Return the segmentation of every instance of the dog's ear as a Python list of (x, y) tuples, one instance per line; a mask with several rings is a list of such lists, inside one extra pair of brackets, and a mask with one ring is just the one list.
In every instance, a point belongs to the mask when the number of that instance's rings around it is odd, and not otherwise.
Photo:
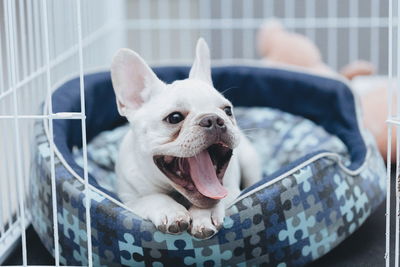
[(135, 110), (141, 107), (143, 103), (149, 100), (151, 96), (165, 86), (163, 82), (159, 80), (155, 74), (139, 55), (130, 49), (123, 48), (117, 52), (113, 59), (111, 69), (111, 77), (116, 96), (117, 105), (120, 115), (125, 116), (127, 109)]
[(206, 82), (212, 86), (211, 70), (210, 59), (210, 54), (209, 49), (207, 44), (203, 38), (199, 38), (197, 42), (196, 49), (196, 54), (195, 59), (190, 71), (189, 75), (189, 79), (197, 79)]

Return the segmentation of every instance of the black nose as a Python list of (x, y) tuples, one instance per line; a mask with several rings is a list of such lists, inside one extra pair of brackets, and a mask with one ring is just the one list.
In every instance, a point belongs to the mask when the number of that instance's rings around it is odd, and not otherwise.
[(220, 117), (216, 115), (207, 115), (200, 120), (199, 124), (202, 128), (203, 127), (210, 129), (215, 129), (213, 128), (220, 129), (226, 129), (225, 121)]

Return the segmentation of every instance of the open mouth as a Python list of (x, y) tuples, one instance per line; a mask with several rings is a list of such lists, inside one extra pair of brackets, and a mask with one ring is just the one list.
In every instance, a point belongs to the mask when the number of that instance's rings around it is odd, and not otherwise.
[(152, 157), (158, 168), (170, 179), (176, 184), (191, 192), (199, 191), (201, 195), (213, 199), (222, 199), (227, 195), (227, 191), (222, 184), (222, 180), (232, 155), (232, 149), (222, 143), (218, 143), (210, 146), (193, 157), (185, 158), (161, 155)]

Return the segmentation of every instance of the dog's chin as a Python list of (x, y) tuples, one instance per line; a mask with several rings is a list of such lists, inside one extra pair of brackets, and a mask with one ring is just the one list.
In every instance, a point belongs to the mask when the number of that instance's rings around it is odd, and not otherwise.
[[(195, 206), (202, 208), (209, 208), (216, 205), (220, 199), (224, 197), (222, 185), (224, 176), (232, 155), (232, 148), (220, 142), (211, 145), (203, 151), (198, 152), (199, 158), (207, 158), (207, 154), (204, 156), (206, 152), (211, 160), (212, 167), (209, 167), (216, 173), (210, 177), (214, 177), (214, 181), (202, 182), (198, 176), (194, 177), (195, 172), (192, 168), (196, 168), (192, 165), (197, 165), (192, 158), (197, 158), (197, 155), (191, 158), (169, 156), (167, 155), (155, 155), (153, 159), (156, 165), (165, 176), (172, 181), (173, 187)], [(211, 193), (207, 193), (207, 188), (203, 185), (208, 183), (211, 188), (211, 184), (220, 189), (210, 188)], [(207, 180), (212, 180), (212, 178), (203, 177)], [(199, 165), (203, 168), (207, 169), (207, 166)], [(216, 190), (213, 195), (213, 190)], [(215, 181), (216, 178), (219, 181)]]

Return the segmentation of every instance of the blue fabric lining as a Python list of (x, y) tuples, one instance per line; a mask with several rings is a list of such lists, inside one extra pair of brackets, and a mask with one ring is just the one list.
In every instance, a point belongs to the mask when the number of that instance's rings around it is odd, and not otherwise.
[[(222, 92), (228, 90), (223, 94), (237, 106), (267, 106), (307, 118), (324, 127), (326, 131), (339, 137), (347, 147), (351, 158), (349, 169), (357, 169), (365, 160), (367, 149), (360, 132), (357, 120), (353, 94), (346, 84), (341, 81), (301, 73), (277, 69), (242, 66), (234, 66), (232, 67), (217, 67), (212, 69), (214, 86)], [(109, 71), (86, 75), (84, 79), (85, 87), (87, 138), (88, 142), (100, 132), (111, 129), (126, 123), (126, 119), (122, 118), (117, 111), (113, 89)], [(75, 162), (71, 152), (73, 146), (82, 147), (81, 124), (79, 120), (54, 120), (54, 142), (66, 161), (75, 171), (79, 175), (83, 178), (83, 170)], [(52, 99), (54, 112), (80, 112), (80, 100), (79, 79), (77, 78), (64, 84), (54, 92)], [(168, 83), (178, 79), (184, 79), (188, 77), (189, 67), (158, 67), (153, 69), (159, 78)], [(312, 157), (314, 153), (294, 162), (261, 181), (258, 185), (272, 179), (282, 173)], [(99, 187), (93, 177), (89, 174), (90, 183), (116, 198), (115, 194)]]

